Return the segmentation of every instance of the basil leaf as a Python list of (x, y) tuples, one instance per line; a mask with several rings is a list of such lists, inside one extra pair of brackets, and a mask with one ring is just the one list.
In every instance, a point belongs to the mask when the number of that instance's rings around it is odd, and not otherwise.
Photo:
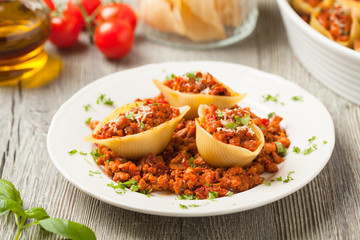
[(228, 123), (230, 124), (226, 124), (225, 127), (229, 129), (236, 129), (236, 123)]
[(28, 218), (35, 218), (36, 220), (40, 220), (44, 219), (49, 218), (49, 216), (43, 208), (39, 207), (35, 207), (30, 209), (29, 209), (25, 211), (26, 214)]
[(12, 183), (4, 179), (0, 179), (0, 199), (9, 199), (14, 201), (20, 205), (22, 208), (23, 202), (21, 198), (19, 192)]
[(25, 217), (25, 213), (21, 205), (15, 201), (10, 199), (0, 199), (0, 215), (5, 213), (9, 211), (9, 210), (14, 212), (16, 214), (22, 217)]
[(63, 237), (75, 240), (96, 240), (96, 237), (94, 233), (91, 229), (84, 225), (79, 223), (73, 222), (69, 220), (66, 219), (48, 218), (39, 221), (40, 226), (47, 231), (57, 234)]

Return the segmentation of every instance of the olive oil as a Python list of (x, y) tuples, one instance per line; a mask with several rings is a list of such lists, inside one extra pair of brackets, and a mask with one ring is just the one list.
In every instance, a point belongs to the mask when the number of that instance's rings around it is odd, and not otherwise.
[(48, 63), (49, 59), (48, 54), (44, 51), (43, 46), (49, 35), (51, 27), (49, 17), (49, 13), (47, 7), (39, 0), (0, 0), (0, 86), (9, 85), (16, 85), (20, 82), (27, 81), (31, 81), (31, 78), (40, 72)]

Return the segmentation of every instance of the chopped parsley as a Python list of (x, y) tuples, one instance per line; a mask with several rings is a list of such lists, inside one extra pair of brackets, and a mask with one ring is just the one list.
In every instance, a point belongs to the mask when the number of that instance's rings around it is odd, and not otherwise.
[(92, 119), (90, 116), (88, 119), (86, 119), (84, 123), (87, 125), (89, 125), (89, 124)]
[(134, 113), (133, 112), (125, 116), (127, 119), (133, 119)]
[(324, 146), (326, 143), (327, 145), (327, 141), (323, 141)]
[(229, 123), (224, 126), (229, 129), (234, 129), (235, 131), (236, 127), (236, 123)]
[(225, 195), (226, 196), (232, 196), (234, 193), (232, 191), (228, 191)]
[(186, 77), (191, 78), (196, 78), (196, 75), (193, 73), (188, 73), (187, 72)]
[(181, 204), (179, 204), (180, 208), (184, 209), (188, 209), (189, 208), (185, 205)]
[(316, 150), (317, 150), (317, 146), (318, 145), (314, 144), (308, 148), (304, 149), (305, 150), (301, 153), (304, 155), (308, 155)]
[(151, 193), (153, 189), (148, 190), (148, 192), (145, 188), (144, 190), (140, 191), (140, 193), (146, 195), (148, 197), (152, 196), (151, 195)]
[(95, 174), (102, 174), (98, 171), (93, 171), (89, 170), (90, 173)]
[(80, 151), (80, 153), (79, 151), (80, 155), (86, 155), (88, 154)]
[(293, 96), (291, 99), (294, 101), (298, 101), (303, 102), (303, 97), (301, 96)]
[(146, 130), (145, 124), (142, 122), (140, 122), (140, 127), (142, 130)]
[(267, 186), (271, 186), (271, 183), (265, 180), (263, 180), (263, 183)]
[(106, 105), (108, 105), (113, 106), (114, 102), (110, 99), (112, 98), (108, 98), (104, 103)]
[(295, 180), (290, 176), (294, 173), (296, 173), (294, 171), (290, 171), (288, 174), (286, 179), (282, 181), (284, 182), (282, 183), (287, 183), (292, 180)]
[(98, 148), (95, 148), (94, 150), (90, 152), (90, 154), (93, 158), (94, 162), (97, 163), (97, 158), (98, 158), (100, 157), (105, 155), (100, 154)]
[(74, 150), (69, 151), (68, 153), (71, 155), (73, 155), (78, 152), (78, 151), (74, 149)]
[(269, 102), (271, 101), (277, 103), (278, 101), (279, 94), (274, 95), (276, 96), (269, 95), (271, 94), (267, 94), (262, 96), (264, 102)]
[(193, 163), (194, 159), (192, 156), (188, 161), (189, 166), (194, 167), (192, 168), (198, 167)]
[(311, 143), (315, 140), (316, 140), (316, 136), (311, 137), (313, 138), (308, 139), (308, 142)]
[(218, 118), (222, 118), (223, 117), (223, 113), (220, 109), (217, 114), (216, 112), (216, 117)]
[(274, 179), (277, 181), (282, 181), (282, 177), (280, 176)]
[(181, 194), (183, 195), (179, 195), (176, 197), (180, 200), (195, 200), (199, 199), (195, 196), (190, 194)]
[(101, 103), (99, 102), (103, 102), (104, 99), (106, 95), (107, 94), (100, 94), (100, 96), (98, 98), (96, 103), (99, 104)]
[(110, 160), (106, 160), (106, 163), (110, 163)]
[(283, 102), (281, 102), (280, 105), (283, 106), (286, 104)]
[(116, 184), (118, 185), (116, 185), (113, 183), (108, 184), (107, 186), (113, 188), (117, 193), (121, 194), (125, 192), (125, 189), (130, 189), (132, 191), (138, 191), (140, 187), (140, 185), (138, 185), (137, 181), (133, 179), (130, 180), (122, 183), (120, 182)]
[(275, 112), (270, 112), (268, 115), (268, 119), (271, 119), (275, 114)]
[(277, 152), (281, 155), (279, 156), (284, 156), (286, 154), (287, 150), (287, 148), (285, 148), (282, 144), (282, 143), (277, 142), (275, 143), (277, 147)]
[(91, 106), (92, 105), (88, 104), (83, 106), (85, 111), (88, 111)]
[(213, 191), (209, 191), (208, 194), (208, 198), (206, 199), (216, 199), (214, 198), (218, 197), (219, 193), (218, 195), (218, 192)]
[(165, 80), (175, 79), (173, 78), (175, 78), (175, 74), (170, 74), (169, 76), (168, 74), (165, 78)]
[(248, 114), (243, 114), (245, 115), (241, 118), (240, 119), (241, 124), (245, 126), (251, 123), (250, 115)]
[(293, 148), (293, 152), (297, 154), (299, 154), (301, 151), (302, 150), (298, 147), (294, 146)]

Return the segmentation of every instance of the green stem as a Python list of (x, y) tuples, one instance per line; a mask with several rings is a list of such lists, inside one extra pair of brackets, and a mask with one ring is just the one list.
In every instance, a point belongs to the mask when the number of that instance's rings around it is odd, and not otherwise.
[(92, 44), (94, 43), (93, 38), (92, 20), (92, 19), (87, 13), (85, 9), (82, 4), (81, 4), (79, 0), (77, 2), (77, 4), (80, 10), (82, 15), (85, 22), (86, 31), (88, 32), (89, 36), (90, 43)]
[(20, 228), (19, 227), (16, 235), (14, 239), (14, 240), (18, 240), (20, 236), (22, 229)]
[(40, 223), (38, 221), (34, 221), (34, 222), (28, 224), (22, 227), (22, 229), (24, 229), (31, 226), (38, 224)]

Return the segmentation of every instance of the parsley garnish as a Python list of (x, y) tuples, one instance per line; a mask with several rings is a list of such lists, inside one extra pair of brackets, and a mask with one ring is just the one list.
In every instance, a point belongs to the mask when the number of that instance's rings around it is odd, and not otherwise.
[(192, 156), (188, 161), (189, 166), (194, 167), (192, 168), (198, 167), (193, 163), (194, 159)]
[(100, 157), (105, 155), (100, 154), (98, 148), (95, 148), (94, 150), (90, 152), (90, 154), (93, 158), (94, 162), (97, 163), (97, 158), (98, 158)]
[(68, 153), (71, 155), (73, 155), (78, 152), (78, 151), (74, 149), (74, 150), (69, 151)]
[(208, 198), (206, 199), (216, 199), (214, 198), (218, 197), (219, 193), (218, 195), (218, 192), (213, 191), (209, 191), (208, 194)]
[(234, 193), (232, 191), (228, 191), (225, 195), (228, 196), (232, 196)]
[(106, 163), (110, 163), (110, 160), (106, 160)]
[(99, 104), (101, 101), (102, 103), (104, 99), (106, 95), (107, 94), (100, 94), (100, 96), (98, 98), (96, 103)]
[(98, 171), (93, 171), (89, 170), (90, 173), (95, 174), (102, 174)]
[(315, 139), (316, 141), (316, 136), (311, 137), (313, 138), (308, 139), (309, 143), (312, 143)]
[(295, 101), (298, 101), (303, 102), (303, 97), (301, 96), (293, 96), (291, 99)]
[(188, 209), (189, 208), (185, 205), (181, 204), (179, 204), (180, 208), (184, 209)]
[(88, 111), (91, 106), (92, 105), (88, 104), (83, 106), (86, 112), (87, 111)]
[(324, 146), (326, 143), (327, 145), (327, 141), (323, 141)]
[(266, 186), (270, 186), (271, 184), (271, 183), (265, 180), (263, 180), (263, 182)]
[(179, 195), (176, 197), (180, 200), (195, 200), (199, 199), (195, 196), (190, 194), (181, 194), (183, 195)]
[(312, 146), (308, 148), (303, 151), (303, 155), (308, 155), (316, 150), (317, 150), (317, 145), (315, 144), (313, 145)]
[(229, 129), (236, 129), (236, 123), (228, 123), (230, 124), (226, 124), (225, 127)]
[(140, 122), (140, 127), (142, 130), (146, 130), (145, 124), (142, 122)]
[(125, 116), (127, 119), (133, 119), (134, 113), (133, 112)]
[(275, 114), (275, 112), (270, 112), (268, 115), (268, 119), (271, 119)]
[(287, 148), (283, 147), (282, 143), (277, 142), (275, 143), (277, 147), (277, 152), (281, 155), (279, 156), (284, 156), (286, 154), (287, 150)]
[(137, 181), (133, 179), (130, 180), (122, 183), (120, 182), (116, 184), (118, 185), (116, 185), (113, 183), (106, 185), (114, 189), (117, 193), (121, 194), (124, 193), (126, 188), (131, 190), (132, 191), (138, 191), (140, 187), (140, 185), (138, 185)]
[(294, 171), (290, 171), (288, 174), (286, 179), (282, 181), (284, 182), (282, 183), (287, 183), (292, 180), (295, 180), (290, 176), (294, 173), (296, 173)]
[(174, 79), (175, 78), (175, 74), (170, 74), (172, 75), (168, 75), (165, 77), (165, 81), (166, 80)]
[(222, 118), (223, 117), (223, 113), (220, 109), (217, 114), (216, 112), (216, 117), (218, 118)]
[(145, 188), (144, 190), (140, 191), (140, 193), (146, 195), (148, 197), (152, 196), (151, 195), (150, 193), (151, 193), (153, 189), (150, 189), (148, 192)]
[(235, 116), (236, 124), (240, 124), (240, 123), (245, 126), (251, 123), (250, 115), (248, 114), (243, 114), (245, 115), (241, 118), (238, 117), (240, 116)]
[(271, 94), (267, 94), (262, 96), (263, 97), (263, 101), (266, 102), (272, 101), (273, 102), (277, 103), (278, 101), (279, 94), (274, 95), (276, 96), (269, 95)]
[(282, 181), (282, 177), (280, 176), (276, 178), (276, 181)]
[(90, 116), (89, 118), (85, 120), (85, 124), (88, 125), (89, 125), (89, 124), (92, 119)]
[(111, 106), (115, 103), (110, 99), (112, 98), (108, 98), (104, 103), (105, 105), (109, 105)]
[(301, 149), (295, 146), (293, 148), (293, 152), (296, 152), (294, 153), (299, 154), (301, 151)]
[(191, 78), (196, 78), (196, 75), (193, 73), (188, 73), (187, 72), (186, 77)]
[(88, 154), (80, 151), (80, 153), (79, 151), (80, 155), (86, 155)]

